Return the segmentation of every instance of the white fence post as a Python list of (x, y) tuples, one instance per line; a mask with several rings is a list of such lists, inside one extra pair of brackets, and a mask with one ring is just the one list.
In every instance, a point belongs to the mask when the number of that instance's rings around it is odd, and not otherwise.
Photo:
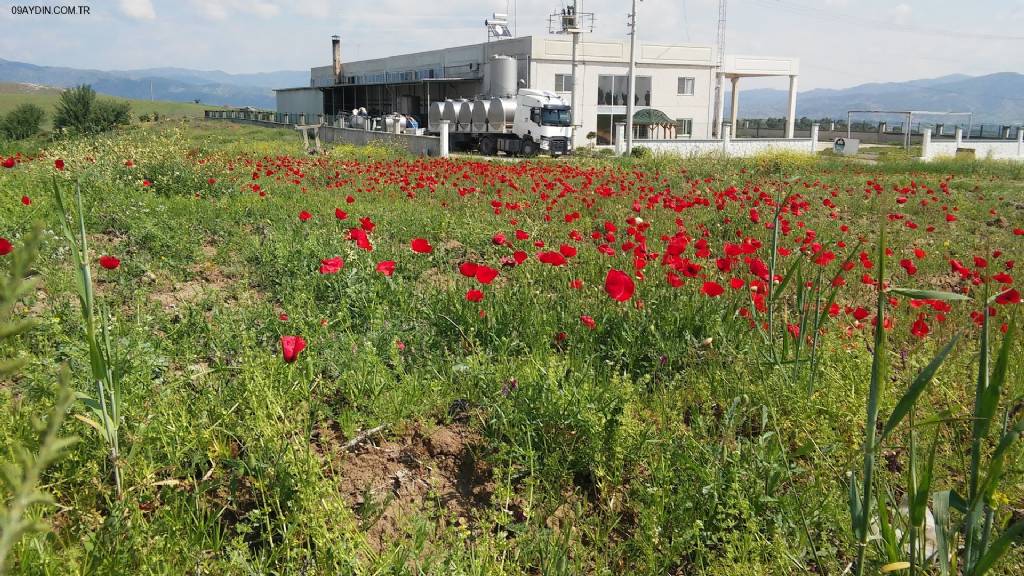
[(449, 157), (449, 128), (450, 120), (440, 120), (440, 157)]
[(724, 125), (722, 128), (722, 150), (725, 155), (729, 155), (730, 150), (732, 126), (730, 125)]
[(625, 123), (619, 122), (615, 124), (615, 156), (621, 156), (624, 154), (625, 145)]
[(931, 139), (932, 132), (930, 128), (926, 128), (922, 133), (921, 148), (921, 158), (927, 161), (930, 157)]
[(810, 136), (811, 140), (810, 147), (810, 153), (815, 155), (816, 151), (816, 144), (818, 140), (819, 133), (820, 127), (819, 123), (813, 123), (811, 129)]
[(1017, 158), (1024, 156), (1024, 126), (1022, 126), (1017, 128)]
[(957, 126), (955, 130), (955, 143), (957, 150), (962, 146), (963, 138), (963, 131), (962, 127)]

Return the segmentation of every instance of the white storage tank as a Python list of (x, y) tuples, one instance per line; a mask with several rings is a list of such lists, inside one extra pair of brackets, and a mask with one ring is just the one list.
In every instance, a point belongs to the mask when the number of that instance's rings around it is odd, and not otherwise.
[(471, 131), (472, 129), (473, 112), (474, 102), (464, 102), (459, 110), (457, 120), (457, 131)]
[(436, 133), (440, 132), (440, 121), (442, 120), (444, 107), (444, 102), (439, 101), (435, 101), (430, 103), (428, 110), (428, 121), (427, 125), (428, 131)]
[(489, 65), (487, 73), (488, 77), (485, 83), (489, 91), (489, 95), (493, 97), (510, 97), (515, 95), (518, 89), (518, 63), (516, 59), (508, 56), (497, 55), (493, 57)]
[(472, 132), (484, 132), (488, 130), (488, 113), (490, 106), (490, 100), (477, 100), (472, 103)]
[(462, 107), (465, 103), (465, 101), (459, 100), (445, 100), (441, 119), (450, 121), (450, 129), (453, 131), (457, 129), (456, 126), (458, 122), (459, 113)]
[(516, 100), (505, 98), (491, 98), (488, 110), (488, 131), (493, 132), (505, 132), (514, 122), (516, 107)]

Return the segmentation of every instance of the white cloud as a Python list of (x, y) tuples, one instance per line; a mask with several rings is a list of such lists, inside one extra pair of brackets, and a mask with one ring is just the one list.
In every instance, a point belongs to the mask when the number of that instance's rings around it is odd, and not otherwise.
[(192, 4), (202, 16), (212, 20), (226, 20), (230, 14), (250, 14), (266, 20), (280, 14), (280, 8), (277, 4), (267, 1), (225, 0), (191, 0)]
[(912, 12), (912, 8), (909, 4), (905, 3), (900, 3), (895, 6), (892, 11), (895, 18), (900, 22), (904, 22), (908, 19)]
[(120, 11), (127, 17), (140, 20), (154, 20), (156, 17), (156, 12), (151, 0), (119, 0)]

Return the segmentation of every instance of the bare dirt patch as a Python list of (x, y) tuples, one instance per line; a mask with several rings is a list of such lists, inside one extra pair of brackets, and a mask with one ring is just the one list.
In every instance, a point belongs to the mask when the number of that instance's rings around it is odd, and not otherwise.
[[(470, 525), (477, 511), (489, 504), (494, 488), (490, 467), (483, 459), (481, 438), (462, 423), (428, 429), (417, 427), (402, 435), (368, 440), (348, 451), (333, 449), (341, 453), (332, 454), (338, 461), (336, 468), (339, 490), (359, 518), (371, 546), (379, 551), (403, 535), (407, 521), (418, 515), (429, 514), (441, 523)], [(321, 433), (320, 441), (329, 440), (331, 433)]]

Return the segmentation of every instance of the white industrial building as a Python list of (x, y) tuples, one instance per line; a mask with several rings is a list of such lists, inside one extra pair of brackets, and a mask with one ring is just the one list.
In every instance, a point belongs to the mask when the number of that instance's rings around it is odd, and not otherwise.
[[(333, 37), (333, 64), (312, 68), (309, 86), (276, 90), (277, 112), (304, 115), (311, 120), (321, 115), (332, 117), (364, 106), (371, 115), (395, 112), (417, 116), (424, 124), (431, 101), (487, 95), (488, 62), (500, 54), (517, 59), (520, 86), (557, 92), (568, 100), (572, 84), (571, 39), (553, 36), (529, 36), (354, 62), (343, 62), (339, 38)], [(635, 105), (636, 112), (655, 108), (673, 122), (670, 126), (636, 126), (635, 139), (708, 139), (722, 130), (711, 130), (716, 120), (735, 123), (739, 107), (740, 79), (747, 77), (780, 76), (789, 78), (789, 110), (786, 137), (792, 139), (799, 60), (781, 57), (727, 55), (719, 71), (713, 46), (693, 44), (656, 44), (637, 42)], [(575, 145), (589, 144), (588, 134), (600, 145), (613, 143), (615, 123), (625, 121), (628, 86), (629, 43), (624, 41), (584, 40), (578, 44), (578, 88), (574, 105)], [(730, 118), (723, 118), (724, 102), (715, 111), (715, 76), (721, 73), (732, 93)]]

